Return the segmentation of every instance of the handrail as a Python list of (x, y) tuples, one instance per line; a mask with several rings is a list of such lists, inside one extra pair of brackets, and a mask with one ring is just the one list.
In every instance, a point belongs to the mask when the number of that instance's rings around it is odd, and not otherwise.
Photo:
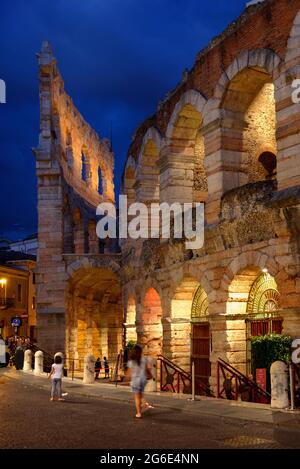
[[(270, 401), (271, 395), (265, 390), (259, 386), (256, 382), (249, 378), (240, 371), (219, 357), (217, 362), (218, 368), (217, 381), (218, 397), (225, 398), (224, 395), (225, 393), (227, 399), (233, 399), (237, 400), (239, 394), (242, 395), (243, 393), (241, 384), (245, 385), (250, 387), (248, 399), (256, 402), (256, 399), (259, 395), (268, 402)], [(221, 389), (220, 382), (220, 369), (222, 373), (224, 380), (223, 386)], [(225, 388), (225, 382), (226, 380), (230, 381), (229, 387)], [(232, 389), (232, 380), (235, 379), (235, 390)], [(225, 373), (224, 370), (231, 374), (228, 378)]]
[[(158, 355), (157, 359), (161, 361), (160, 386), (161, 391), (167, 390), (169, 386), (173, 390), (171, 391), (179, 393), (183, 384), (183, 393), (187, 387), (185, 380), (189, 382), (189, 388), (192, 384), (192, 378), (191, 374), (184, 370), (173, 362), (167, 358), (162, 355)], [(197, 378), (195, 381), (196, 386), (200, 391), (206, 395), (211, 397), (215, 397), (211, 390), (209, 386), (203, 383)], [(163, 364), (167, 375), (166, 377), (166, 381), (164, 384), (162, 379), (163, 375)], [(174, 381), (177, 374), (177, 387), (174, 386)], [(168, 367), (173, 370), (173, 374), (169, 373)]]
[(158, 360), (162, 360), (167, 363), (170, 367), (179, 372), (185, 375), (187, 376), (185, 377), (191, 378), (191, 374), (186, 371), (167, 358), (162, 355), (158, 355)]
[(235, 368), (231, 365), (223, 360), (224, 359), (219, 358), (218, 361), (228, 368), (228, 371), (231, 371), (238, 375), (242, 380), (250, 384), (256, 388), (261, 393), (270, 398), (271, 397), (270, 393), (269, 393), (258, 385), (255, 381), (250, 378), (249, 378), (237, 369)]

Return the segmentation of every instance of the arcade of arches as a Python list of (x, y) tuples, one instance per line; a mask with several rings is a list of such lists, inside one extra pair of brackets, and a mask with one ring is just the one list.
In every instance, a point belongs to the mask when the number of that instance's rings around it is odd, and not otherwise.
[(115, 202), (113, 177), (114, 159), (109, 140), (100, 138), (82, 117), (65, 91), (50, 45), (46, 41), (39, 56), (41, 113), (39, 146), (35, 150), (38, 183), (39, 245), (37, 276), (37, 330), (40, 347), (50, 352), (65, 351), (69, 357), (83, 361), (84, 354), (107, 355), (112, 360), (127, 341), (141, 342), (147, 355), (163, 355), (188, 371), (194, 361), (197, 376), (215, 389), (218, 357), (222, 358), (245, 373), (249, 372), (251, 337), (271, 333), (288, 334), (295, 338), (300, 336), (300, 164), (300, 109), (291, 100), (291, 83), (297, 76), (300, 65), (300, 0), (268, 0), (249, 6), (240, 18), (200, 52), (193, 67), (185, 73), (180, 83), (157, 107), (157, 111), (137, 128), (128, 151), (122, 179), (121, 193), (128, 196), (128, 203), (204, 203), (205, 225), (204, 246), (200, 249), (186, 249), (184, 240), (156, 238), (146, 239), (98, 240), (95, 235), (96, 208), (100, 202)]

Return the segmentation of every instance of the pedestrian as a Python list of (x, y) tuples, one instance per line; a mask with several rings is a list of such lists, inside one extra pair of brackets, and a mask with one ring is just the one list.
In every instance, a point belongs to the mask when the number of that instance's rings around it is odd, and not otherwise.
[(50, 401), (52, 401), (57, 397), (59, 401), (64, 401), (64, 398), (62, 398), (62, 386), (63, 368), (62, 357), (58, 355), (56, 356), (55, 357), (53, 365), (52, 363), (51, 371), (48, 377), (48, 379), (52, 378), (51, 394)]
[(106, 357), (103, 357), (104, 364), (105, 378), (109, 378), (109, 365), (108, 361)]
[(98, 357), (95, 363), (95, 379), (98, 379), (99, 378), (99, 374), (101, 370), (102, 367), (100, 357)]
[(132, 391), (134, 394), (134, 398), (136, 410), (136, 418), (142, 418), (142, 409), (145, 410), (153, 408), (153, 406), (148, 403), (143, 396), (143, 394), (147, 379), (153, 378), (152, 377), (151, 371), (148, 366), (146, 358), (142, 354), (142, 349), (139, 345), (135, 345), (132, 350), (130, 355), (130, 359), (128, 363), (127, 376), (130, 381)]

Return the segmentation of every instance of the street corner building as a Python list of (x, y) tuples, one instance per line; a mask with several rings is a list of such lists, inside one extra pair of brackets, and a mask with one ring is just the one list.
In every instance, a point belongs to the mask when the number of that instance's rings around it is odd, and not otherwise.
[(189, 373), (193, 361), (196, 375), (214, 391), (217, 385), (217, 363), (221, 358), (243, 373), (249, 373), (251, 358), (249, 339), (254, 335), (274, 333), (300, 337), (300, 163), (300, 106), (292, 101), (292, 81), (300, 77), (300, 0), (266, 0), (247, 7), (240, 17), (198, 54), (192, 68), (184, 74), (181, 82), (158, 104), (156, 113), (139, 125), (128, 152), (122, 179), (122, 193), (128, 196), (128, 203), (142, 202), (148, 205), (154, 202), (203, 202), (205, 206), (205, 242), (201, 250), (186, 249), (184, 239), (98, 240), (96, 233), (96, 207), (102, 201), (115, 202), (113, 179), (114, 158), (109, 141), (101, 139), (84, 120), (65, 91), (63, 82), (49, 44), (45, 42), (38, 57), (39, 65), (41, 115), (39, 146), (35, 149), (38, 186), (38, 201), (37, 320), (38, 342), (42, 348), (52, 353), (62, 351), (80, 367), (86, 354), (109, 357), (113, 362), (128, 340), (143, 344), (145, 354), (154, 357), (161, 355)]

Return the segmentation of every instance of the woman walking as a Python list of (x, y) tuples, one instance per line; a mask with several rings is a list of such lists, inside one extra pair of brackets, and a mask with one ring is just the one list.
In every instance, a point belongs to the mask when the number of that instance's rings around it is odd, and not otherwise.
[(63, 368), (62, 357), (58, 355), (57, 355), (54, 360), (54, 364), (52, 366), (50, 374), (49, 373), (48, 379), (52, 378), (51, 394), (50, 401), (53, 401), (57, 395), (57, 397), (59, 401), (65, 401), (62, 397), (62, 386)]
[(147, 360), (142, 355), (142, 349), (139, 345), (135, 345), (131, 352), (127, 371), (135, 401), (136, 413), (135, 418), (142, 418), (142, 406), (144, 410), (154, 408), (144, 399), (143, 394), (148, 375), (150, 376), (151, 372), (147, 365)]

